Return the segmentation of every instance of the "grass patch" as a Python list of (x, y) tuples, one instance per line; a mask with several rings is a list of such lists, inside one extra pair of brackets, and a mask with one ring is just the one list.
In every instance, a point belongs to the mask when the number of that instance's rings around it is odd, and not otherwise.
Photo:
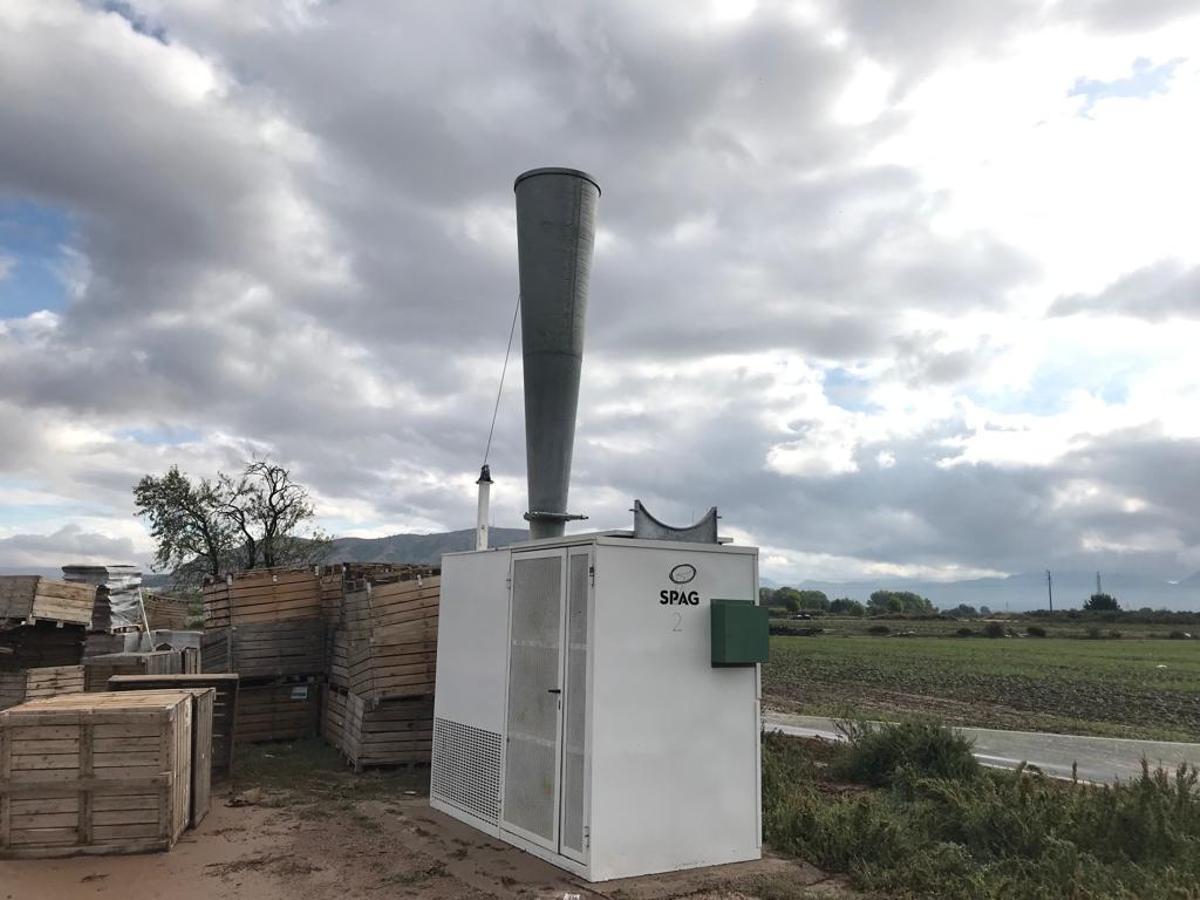
[[(1060, 897), (1194, 897), (1200, 884), (1200, 795), (1196, 771), (1185, 766), (1173, 773), (1145, 768), (1137, 780), (1107, 788), (1057, 781), (1028, 771), (1000, 772), (962, 764), (963, 743), (945, 728), (926, 724), (849, 728), (849, 743), (835, 747), (776, 734), (763, 735), (764, 836), (775, 849), (797, 854), (830, 872), (846, 874), (855, 888), (892, 894), (963, 898)], [(872, 761), (890, 771), (887, 778), (866, 766)]]

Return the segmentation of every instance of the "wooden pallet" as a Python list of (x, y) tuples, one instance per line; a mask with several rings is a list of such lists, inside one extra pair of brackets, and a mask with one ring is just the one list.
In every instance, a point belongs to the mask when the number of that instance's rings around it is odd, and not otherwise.
[(370, 767), (428, 764), (431, 756), (433, 711), (433, 697), (374, 701), (325, 685), (322, 721), (322, 735), (332, 745), (340, 750), (357, 772)]
[(109, 679), (115, 675), (153, 675), (180, 674), (182, 670), (182, 654), (177, 649), (142, 653), (119, 653), (99, 655), (85, 658), (83, 662), (85, 669), (85, 689), (89, 692), (102, 692), (107, 690)]
[(80, 665), (68, 666), (36, 668), (11, 672), (0, 672), (0, 710), (8, 708), (32, 700), (64, 694), (83, 693), (85, 681), (84, 667)]
[(58, 857), (79, 854), (135, 853), (171, 848), (187, 826), (192, 810), (193, 696), (179, 692), (143, 694), (79, 694), (36, 700), (0, 713), (0, 856), (19, 858)]
[(239, 625), (248, 625), (302, 619), (320, 618), (322, 614), (322, 596), (320, 576), (315, 569), (254, 570), (211, 581), (203, 587), (204, 623), (206, 630)]
[(32, 624), (37, 621), (90, 626), (92, 621), (97, 587), (92, 585), (53, 580), (40, 576), (0, 576), (0, 622)]
[(275, 623), (241, 625), (206, 631), (202, 638), (202, 670), (206, 672), (234, 672), (248, 679), (317, 674), (325, 670), (325, 624), (321, 618), (283, 621)]
[(243, 682), (240, 687), (234, 737), (236, 743), (254, 743), (285, 740), (293, 740), (317, 736), (319, 732), (321, 703), (320, 692), (321, 682), (315, 677), (294, 680), (277, 680), (258, 684)]
[(239, 676), (235, 674), (210, 673), (204, 674), (154, 675), (117, 675), (109, 678), (108, 691), (174, 690), (196, 688), (213, 688), (215, 692), (212, 715), (212, 771), (215, 776), (229, 775), (233, 772), (235, 735), (239, 695)]
[(0, 626), (0, 671), (14, 671), (22, 669), (53, 667), (79, 664), (82, 659), (86, 630), (84, 626), (76, 625), (59, 626), (50, 622), (38, 622), (33, 625)]

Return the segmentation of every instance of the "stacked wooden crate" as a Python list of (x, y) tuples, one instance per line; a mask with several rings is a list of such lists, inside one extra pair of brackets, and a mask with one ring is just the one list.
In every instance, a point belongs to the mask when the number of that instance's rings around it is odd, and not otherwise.
[(0, 671), (0, 710), (15, 706), (28, 701), (64, 694), (80, 693), (84, 691), (85, 678), (83, 665), (35, 668), (10, 671)]
[(324, 678), (326, 653), (322, 574), (317, 568), (254, 570), (213, 580), (204, 587), (205, 634), (202, 640), (202, 671), (238, 673), (241, 681), (235, 736), (238, 743), (302, 738), (317, 734), (320, 714), (320, 687)]
[(182, 654), (178, 649), (140, 653), (114, 653), (86, 657), (83, 661), (85, 672), (85, 689), (89, 692), (102, 692), (107, 690), (109, 679), (115, 675), (157, 675), (178, 674), (182, 672)]
[(369, 766), (421, 763), (429, 762), (432, 733), (432, 700), (436, 662), (437, 615), (440, 579), (435, 568), (419, 566), (392, 566), (391, 571), (344, 578), (341, 609), (330, 644), (330, 679), (325, 691), (322, 734), (359, 769)]
[(0, 576), (0, 709), (8, 708), (32, 699), (83, 691), (84, 676), (81, 663), (86, 630), (92, 619), (96, 591), (94, 586), (73, 584), (37, 576)]
[(197, 688), (211, 688), (215, 690), (212, 718), (212, 771), (215, 776), (232, 774), (234, 762), (234, 741), (239, 695), (239, 676), (231, 673), (152, 675), (117, 675), (109, 678), (108, 691), (175, 690)]
[(202, 757), (206, 732), (203, 709), (211, 710), (212, 690), (69, 695), (33, 701), (0, 713), (0, 857), (54, 857), (81, 854), (131, 853), (171, 848), (189, 823), (199, 822), (207, 808), (206, 765)]

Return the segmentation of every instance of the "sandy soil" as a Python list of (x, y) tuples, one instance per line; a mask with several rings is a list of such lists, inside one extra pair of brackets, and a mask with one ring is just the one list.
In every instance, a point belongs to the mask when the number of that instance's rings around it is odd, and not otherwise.
[(357, 900), (361, 898), (562, 898), (568, 894), (624, 900), (649, 900), (685, 896), (699, 900), (723, 898), (846, 896), (842, 885), (802, 862), (769, 857), (759, 862), (586, 886), (573, 876), (477, 832), (429, 808), (426, 798), (413, 791), (380, 792), (363, 799), (337, 800), (307, 792), (239, 787), (215, 792), (213, 810), (198, 829), (187, 832), (171, 852), (139, 856), (79, 857), (61, 860), (0, 861), (0, 900), (74, 900), (79, 897), (112, 900), (219, 900), (242, 897), (257, 900)]

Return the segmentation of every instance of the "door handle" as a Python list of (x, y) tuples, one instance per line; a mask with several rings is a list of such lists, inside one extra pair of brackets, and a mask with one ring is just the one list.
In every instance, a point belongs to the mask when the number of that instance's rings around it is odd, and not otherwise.
[(548, 689), (548, 693), (553, 694), (561, 694), (561, 689)]

